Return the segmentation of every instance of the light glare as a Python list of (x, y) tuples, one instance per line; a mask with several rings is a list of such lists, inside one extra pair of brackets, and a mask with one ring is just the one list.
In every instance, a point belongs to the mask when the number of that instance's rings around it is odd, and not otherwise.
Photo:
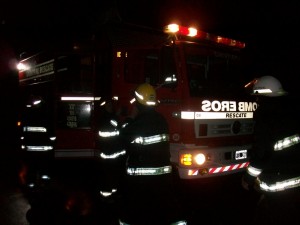
[(202, 165), (206, 160), (206, 158), (204, 154), (200, 153), (201, 154), (197, 154), (195, 157), (195, 160), (198, 165)]

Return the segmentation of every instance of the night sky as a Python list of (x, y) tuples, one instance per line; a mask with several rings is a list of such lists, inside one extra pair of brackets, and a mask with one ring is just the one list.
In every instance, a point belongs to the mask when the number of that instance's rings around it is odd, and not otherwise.
[[(26, 50), (26, 46), (32, 42), (36, 43), (50, 33), (60, 38), (64, 38), (70, 33), (79, 33), (91, 30), (109, 18), (113, 18), (128, 22), (160, 29), (165, 25), (171, 22), (177, 22), (183, 25), (193, 25), (205, 31), (243, 41), (247, 44), (246, 50), (253, 61), (253, 65), (249, 68), (254, 76), (269, 75), (280, 77), (296, 79), (299, 75), (298, 62), (298, 54), (300, 47), (297, 33), (300, 26), (300, 1), (282, 0), (275, 1), (267, 0), (151, 0), (86, 0), (81, 1), (67, 0), (30, 0), (24, 1), (2, 0), (0, 9), (1, 33), (5, 33), (5, 35), (15, 50), (17, 55), (21, 52)], [(295, 82), (289, 82), (288, 86), (293, 86)]]

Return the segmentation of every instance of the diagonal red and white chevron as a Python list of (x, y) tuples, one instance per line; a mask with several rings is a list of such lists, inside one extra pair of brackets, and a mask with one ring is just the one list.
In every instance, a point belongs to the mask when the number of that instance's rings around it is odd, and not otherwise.
[(222, 167), (210, 168), (209, 170), (209, 174), (218, 173), (227, 172), (225, 171), (230, 171), (238, 169), (245, 168), (249, 165), (249, 162), (243, 162), (245, 163), (235, 164), (231, 165)]

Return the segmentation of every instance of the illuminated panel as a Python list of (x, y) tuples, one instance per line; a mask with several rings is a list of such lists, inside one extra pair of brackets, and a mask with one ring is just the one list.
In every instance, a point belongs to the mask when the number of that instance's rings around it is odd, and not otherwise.
[(222, 119), (246, 119), (253, 118), (253, 112), (198, 112), (182, 111), (181, 114), (181, 119)]
[(195, 119), (246, 119), (253, 118), (253, 112), (195, 112)]
[(39, 64), (33, 65), (29, 65), (28, 63), (20, 62), (17, 66), (18, 71), (19, 69), (19, 77), (20, 81), (22, 81), (40, 78), (52, 75), (53, 73), (54, 75), (54, 59), (52, 59), (45, 62)]
[(65, 96), (61, 97), (61, 100), (64, 101), (93, 101), (94, 99), (94, 97), (78, 97), (66, 96), (64, 97)]

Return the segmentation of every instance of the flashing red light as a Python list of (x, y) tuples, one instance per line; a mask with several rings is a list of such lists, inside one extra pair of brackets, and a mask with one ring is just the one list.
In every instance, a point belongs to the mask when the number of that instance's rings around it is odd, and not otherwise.
[(187, 27), (181, 26), (177, 24), (170, 24), (165, 27), (165, 33), (178, 34), (178, 35), (187, 36), (198, 38), (206, 40), (225, 45), (240, 48), (244, 48), (246, 43), (232, 39), (214, 35), (201, 31), (191, 27)]

